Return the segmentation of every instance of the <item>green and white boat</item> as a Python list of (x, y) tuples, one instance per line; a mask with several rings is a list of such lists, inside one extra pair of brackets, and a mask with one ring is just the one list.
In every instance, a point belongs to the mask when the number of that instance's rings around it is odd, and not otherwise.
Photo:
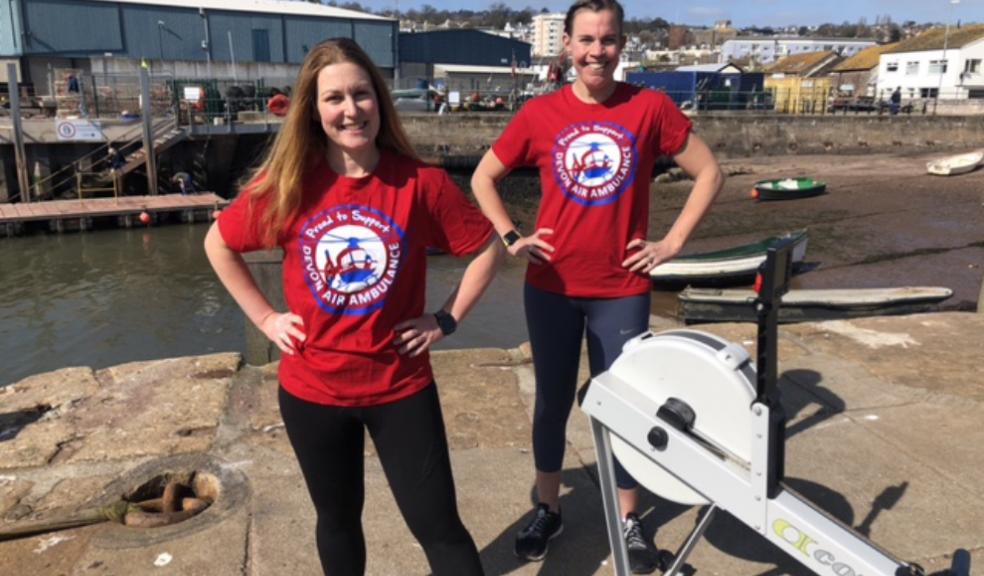
[[(910, 286), (891, 288), (828, 289), (794, 289), (782, 296), (778, 319), (782, 323), (833, 320), (869, 316), (910, 314), (937, 310), (939, 303), (953, 295), (952, 289), (944, 287), (930, 287)], [(687, 288), (678, 295), (679, 307), (678, 315), (687, 323), (712, 322), (754, 322), (756, 318), (755, 304), (757, 295), (752, 289), (727, 289)]]
[(753, 193), (755, 199), (764, 201), (797, 199), (820, 195), (826, 191), (826, 184), (809, 177), (800, 177), (796, 178), (790, 178), (763, 180), (755, 183)]
[(794, 238), (793, 259), (794, 264), (802, 262), (806, 252), (808, 236), (806, 230), (799, 230), (789, 233), (770, 237), (757, 242), (717, 251), (679, 256), (654, 268), (650, 273), (654, 285), (672, 285), (710, 286), (735, 285), (752, 282), (759, 267), (766, 257), (767, 250), (783, 239)]

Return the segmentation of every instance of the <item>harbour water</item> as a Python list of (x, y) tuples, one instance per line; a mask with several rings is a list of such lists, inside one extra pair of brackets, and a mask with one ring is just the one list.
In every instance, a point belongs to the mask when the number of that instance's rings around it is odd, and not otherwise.
[[(101, 368), (126, 362), (244, 349), (244, 317), (215, 277), (201, 248), (208, 224), (196, 224), (136, 229), (102, 230), (78, 234), (39, 234), (0, 240), (0, 387), (31, 375), (70, 366)], [(520, 289), (524, 267), (517, 262), (507, 264), (456, 335), (439, 343), (437, 348), (512, 347), (526, 340)], [(429, 257), (428, 309), (439, 307), (459, 278), (467, 261), (447, 256)]]

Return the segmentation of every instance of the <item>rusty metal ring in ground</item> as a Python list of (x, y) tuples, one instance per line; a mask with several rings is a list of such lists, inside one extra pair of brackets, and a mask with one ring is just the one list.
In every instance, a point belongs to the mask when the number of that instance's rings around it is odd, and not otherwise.
[[(111, 549), (142, 547), (168, 541), (210, 528), (219, 524), (246, 504), (250, 490), (248, 480), (240, 470), (222, 461), (203, 454), (191, 454), (158, 459), (146, 462), (124, 474), (105, 488), (100, 499), (108, 503), (130, 495), (135, 500), (122, 524), (107, 524), (93, 537), (92, 544), (98, 548)], [(170, 483), (172, 488), (158, 498), (144, 499), (135, 490), (157, 478), (179, 478), (191, 472), (200, 478), (192, 494), (184, 493), (176, 485), (181, 483)]]

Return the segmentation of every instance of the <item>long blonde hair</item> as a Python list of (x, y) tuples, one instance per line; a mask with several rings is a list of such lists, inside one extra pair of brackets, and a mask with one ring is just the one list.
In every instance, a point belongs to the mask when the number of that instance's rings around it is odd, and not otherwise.
[(321, 126), (317, 108), (317, 77), (325, 66), (346, 62), (359, 66), (368, 74), (378, 102), (380, 117), (380, 128), (375, 143), (378, 148), (392, 151), (415, 160), (419, 159), (402, 126), (382, 75), (369, 57), (356, 42), (347, 38), (335, 38), (320, 43), (309, 52), (302, 63), (285, 120), (267, 156), (255, 171), (247, 188), (253, 202), (265, 197), (270, 200), (259, 222), (262, 237), (265, 245), (273, 247), (301, 205), (303, 179), (314, 164), (326, 155), (330, 143)]

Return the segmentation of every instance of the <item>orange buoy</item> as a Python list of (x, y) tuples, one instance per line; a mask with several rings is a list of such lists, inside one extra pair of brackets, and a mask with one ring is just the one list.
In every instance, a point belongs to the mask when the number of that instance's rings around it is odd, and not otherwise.
[(149, 213), (145, 211), (142, 211), (139, 215), (138, 217), (141, 223), (146, 224), (150, 224), (151, 220), (151, 217)]
[(286, 116), (290, 102), (288, 97), (282, 93), (278, 93), (270, 98), (267, 103), (267, 109), (276, 116), (281, 117)]
[(758, 199), (760, 195), (760, 194), (758, 190), (759, 189), (753, 188), (750, 193), (750, 197), (754, 199)]

